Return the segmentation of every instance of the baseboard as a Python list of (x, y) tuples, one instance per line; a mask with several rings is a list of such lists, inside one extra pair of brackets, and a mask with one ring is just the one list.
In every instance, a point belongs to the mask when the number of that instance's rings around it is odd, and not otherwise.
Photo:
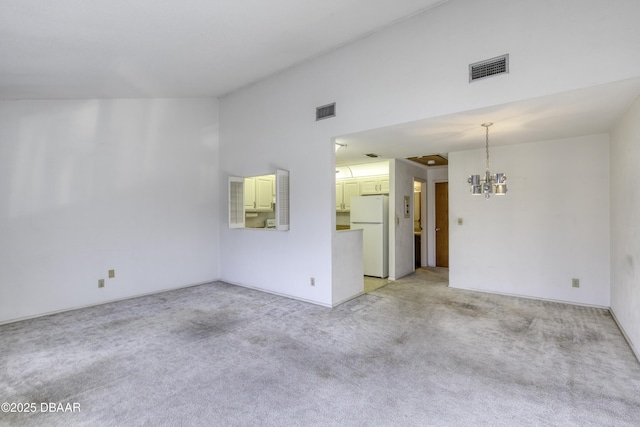
[(211, 280), (187, 285), (183, 285), (150, 292), (147, 293), (137, 294), (125, 297), (108, 300), (90, 304), (72, 307), (54, 311), (48, 312), (2, 321), (0, 321), (0, 325), (3, 325), (22, 321), (51, 315), (77, 310), (111, 303), (148, 296), (180, 289), (212, 283), (220, 281), (218, 278), (214, 280)]
[(617, 326), (618, 327), (629, 346), (632, 352), (635, 356), (639, 363), (640, 363), (640, 354), (634, 346), (632, 342), (619, 321), (618, 320), (613, 309), (614, 308), (609, 308), (609, 311)]
[(346, 298), (331, 305), (332, 308), (344, 303), (348, 301), (358, 297), (365, 294), (365, 292), (361, 292)]
[(621, 332), (625, 340), (629, 346), (632, 352), (640, 364), (640, 353), (634, 346), (632, 342), (617, 318), (614, 311), (611, 307), (589, 304), (579, 303), (571, 301), (567, 301), (543, 298), (514, 294), (505, 293), (480, 289), (458, 287), (449, 285), (450, 288), (456, 289), (500, 295), (514, 297), (529, 299), (552, 302), (577, 306), (595, 308), (603, 309), (609, 311), (614, 321)]
[(332, 308), (333, 305), (317, 301), (294, 296), (289, 294), (282, 293), (266, 289), (260, 287), (243, 284), (221, 279), (217, 281), (231, 285), (245, 288), (262, 292), (286, 298), (297, 300), (303, 302), (312, 304), (328, 308)]
[(539, 297), (524, 295), (507, 293), (501, 292), (482, 289), (460, 287), (449, 284), (449, 287), (456, 289), (485, 293), (506, 296), (521, 298), (544, 301), (565, 304), (586, 307), (604, 309), (608, 311), (611, 307), (592, 304), (582, 303), (571, 301), (559, 300)]

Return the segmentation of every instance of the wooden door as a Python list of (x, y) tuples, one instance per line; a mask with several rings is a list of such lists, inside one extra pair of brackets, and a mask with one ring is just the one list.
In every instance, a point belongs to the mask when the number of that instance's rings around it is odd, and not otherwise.
[(448, 209), (448, 182), (435, 183), (435, 222), (436, 262), (436, 266), (441, 267), (449, 267), (449, 245), (448, 230), (449, 226)]

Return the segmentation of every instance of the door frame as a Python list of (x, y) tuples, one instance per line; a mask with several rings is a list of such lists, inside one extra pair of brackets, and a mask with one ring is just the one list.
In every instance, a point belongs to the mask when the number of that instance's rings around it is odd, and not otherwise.
[(448, 179), (435, 179), (437, 180), (432, 180), (428, 183), (427, 204), (427, 210), (428, 214), (426, 230), (427, 230), (427, 241), (428, 245), (427, 252), (427, 265), (430, 267), (435, 267), (436, 263), (435, 254), (436, 250), (435, 233), (435, 189), (436, 183), (449, 183)]
[[(427, 241), (427, 236), (425, 233), (428, 224), (427, 217), (428, 212), (427, 209), (428, 204), (427, 199), (428, 194), (427, 189), (428, 181), (423, 178), (417, 177), (414, 176), (413, 181), (420, 183), (421, 188), (420, 207), (421, 215), (420, 222), (420, 226), (422, 230), (422, 235), (420, 241), (420, 267), (424, 267), (428, 266), (427, 255), (427, 250), (428, 246)], [(415, 192), (412, 198), (412, 208), (415, 201)], [(414, 210), (412, 210), (411, 217), (414, 222)], [(413, 239), (414, 245), (413, 253), (415, 254), (415, 239)]]

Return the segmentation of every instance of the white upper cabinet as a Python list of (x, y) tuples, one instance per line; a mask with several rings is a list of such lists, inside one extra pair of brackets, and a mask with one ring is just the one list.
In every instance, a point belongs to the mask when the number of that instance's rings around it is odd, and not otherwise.
[(389, 194), (389, 178), (387, 174), (383, 176), (377, 176), (362, 178), (359, 179), (360, 189), (359, 187), (360, 195)]
[(359, 184), (358, 180), (354, 179), (344, 179), (336, 181), (336, 210), (338, 211), (345, 212), (350, 211), (350, 203), (351, 197), (360, 195), (360, 191)]
[(256, 211), (273, 211), (273, 205), (275, 194), (274, 189), (275, 175), (268, 175), (266, 176), (260, 176), (256, 177)]
[(245, 204), (245, 211), (250, 212), (269, 212), (273, 211), (273, 205), (275, 196), (274, 189), (275, 175), (265, 175), (263, 176), (258, 176), (245, 178), (245, 192), (244, 196)]
[(389, 175), (376, 176), (357, 178), (336, 179), (336, 211), (341, 212), (349, 212), (351, 208), (351, 198), (355, 196), (366, 195), (389, 194)]
[(248, 178), (244, 178), (244, 207), (245, 211), (254, 211), (256, 208), (256, 192), (255, 183), (256, 177), (250, 177)]
[(355, 180), (351, 180), (348, 182), (344, 182), (344, 191), (343, 195), (344, 203), (344, 210), (350, 210), (351, 206), (351, 197), (358, 196), (360, 195), (359, 187), (359, 183)]

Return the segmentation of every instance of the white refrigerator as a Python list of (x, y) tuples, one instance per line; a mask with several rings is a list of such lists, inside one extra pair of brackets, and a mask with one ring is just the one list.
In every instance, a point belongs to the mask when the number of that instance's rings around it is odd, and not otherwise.
[(363, 233), (364, 275), (384, 278), (388, 277), (388, 227), (389, 197), (386, 195), (373, 195), (371, 196), (359, 196), (351, 198), (350, 223), (350, 229), (362, 229)]

